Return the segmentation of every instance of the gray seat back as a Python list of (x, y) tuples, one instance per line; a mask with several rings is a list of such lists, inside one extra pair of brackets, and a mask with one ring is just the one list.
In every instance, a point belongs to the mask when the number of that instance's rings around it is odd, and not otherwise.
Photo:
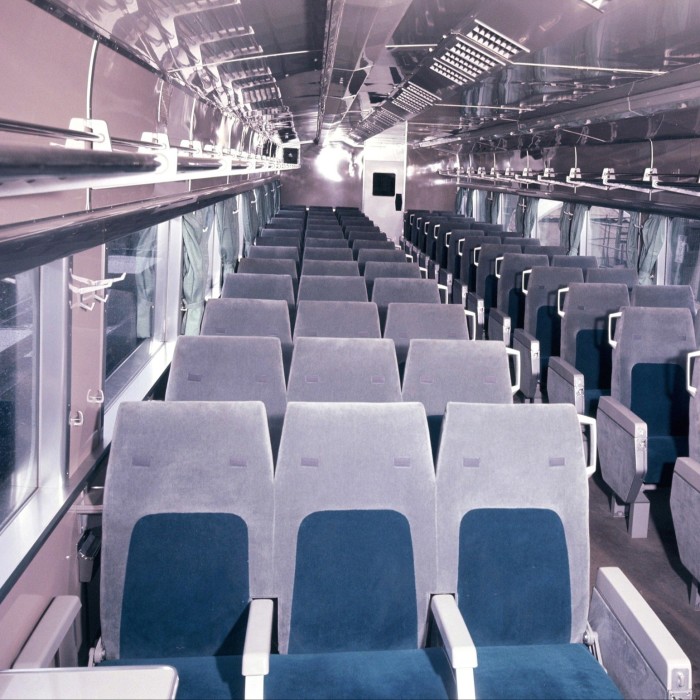
[(273, 497), (273, 463), (263, 402), (149, 402), (122, 403), (119, 407), (106, 475), (103, 521), (101, 597), (101, 632), (108, 659), (242, 653), (242, 635), (233, 629), (241, 629), (249, 598), (271, 596)]
[(361, 274), (364, 274), (366, 263), (370, 261), (385, 262), (393, 262), (407, 264), (407, 260), (404, 252), (397, 249), (392, 250), (370, 249), (360, 249), (357, 258)]
[(221, 298), (238, 298), (280, 300), (285, 301), (292, 310), (295, 306), (294, 289), (290, 276), (247, 273), (229, 273), (225, 275)]
[(470, 286), (469, 292), (473, 292), (483, 299), (485, 308), (488, 309), (497, 304), (497, 279), (495, 275), (495, 260), (509, 253), (516, 254), (521, 253), (521, 248), (515, 244), (493, 244), (487, 243), (481, 245), (481, 249), (478, 253), (478, 264), (476, 268), (475, 286), (473, 290)]
[(255, 259), (269, 259), (292, 260), (297, 263), (297, 268), (300, 260), (299, 248), (295, 246), (252, 246), (248, 251), (248, 258)]
[(352, 261), (353, 257), (351, 249), (347, 247), (341, 248), (332, 248), (314, 247), (310, 241), (305, 248), (304, 253), (304, 260), (309, 260)]
[(696, 314), (696, 305), (692, 287), (689, 285), (637, 285), (632, 288), (630, 295), (630, 302), (632, 306), (638, 306), (662, 308), (688, 308), (694, 318)]
[(512, 321), (512, 327), (522, 327), (524, 308), (524, 296), (522, 292), (522, 272), (527, 269), (549, 266), (549, 258), (545, 255), (530, 253), (509, 253), (504, 254), (500, 270), (500, 276), (497, 287), (497, 302), (496, 307), (505, 314), (509, 315)]
[(372, 301), (376, 303), (378, 308), (381, 325), (384, 329), (389, 304), (398, 302), (409, 303), (424, 303), (437, 304), (441, 303), (439, 290), (434, 280), (426, 279), (387, 278), (382, 277), (375, 280), (372, 291)]
[(253, 273), (283, 275), (288, 275), (291, 277), (293, 286), (296, 289), (298, 279), (297, 264), (294, 260), (278, 259), (266, 259), (244, 258), (239, 261), (237, 271), (240, 273)]
[(275, 589), (278, 597), (279, 643), (280, 653), (415, 648), (425, 641), (429, 599), (435, 583), (435, 523), (434, 472), (423, 406), (416, 403), (366, 404), (291, 403), (288, 408), (275, 478)]
[(536, 644), (581, 642), (587, 624), (589, 575), (588, 487), (579, 421), (573, 404), (530, 404), (498, 405), (450, 403), (447, 407), (437, 463), (438, 570), (440, 590), (456, 592), (460, 609), (476, 645)]
[(352, 242), (353, 257), (357, 259), (360, 251), (365, 249), (374, 250), (391, 250), (395, 249), (394, 241), (384, 240), (379, 240), (357, 239)]
[(598, 262), (596, 256), (568, 255), (553, 255), (551, 261), (551, 265), (559, 267), (576, 267), (582, 270), (598, 267)]
[(309, 242), (313, 248), (349, 249), (349, 244), (345, 239), (327, 238), (315, 238)]
[(264, 403), (269, 425), (273, 454), (277, 452), (286, 406), (286, 387), (282, 349), (279, 339), (274, 337), (190, 336), (180, 336), (177, 340), (170, 368), (165, 397), (165, 401), (260, 401)]
[(368, 261), (365, 266), (364, 277), (367, 287), (369, 296), (371, 299), (374, 281), (379, 278), (396, 278), (421, 279), (421, 274), (417, 265), (403, 262), (390, 262)]
[(307, 275), (352, 276), (360, 276), (358, 264), (354, 261), (332, 261), (324, 260), (304, 259), (302, 270), (302, 276)]
[(351, 301), (301, 300), (298, 305), (294, 336), (295, 341), (301, 337), (374, 338), (381, 338), (381, 334), (377, 307), (375, 303), (364, 301)]
[(390, 340), (351, 338), (302, 338), (296, 340), (290, 373), (287, 395), (289, 401), (320, 401), (345, 402), (349, 401), (382, 402), (401, 401), (400, 381), (393, 345)]
[(589, 268), (584, 271), (584, 278), (586, 282), (599, 283), (620, 283), (625, 284), (630, 291), (637, 283), (638, 277), (635, 269), (620, 267), (614, 268)]
[(469, 340), (469, 334), (463, 309), (457, 305), (443, 305), (416, 303), (389, 303), (384, 337), (394, 341), (398, 361), (400, 365), (404, 365), (408, 352), (411, 339), (436, 339)]
[(298, 297), (299, 302), (308, 300), (329, 301), (368, 301), (368, 296), (365, 281), (359, 276), (304, 275), (300, 278)]

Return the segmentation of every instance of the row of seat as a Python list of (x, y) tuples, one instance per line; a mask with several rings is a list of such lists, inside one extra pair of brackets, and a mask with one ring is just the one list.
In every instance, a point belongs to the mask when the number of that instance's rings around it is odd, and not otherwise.
[(443, 417), (448, 401), (472, 403), (510, 403), (517, 388), (519, 368), (515, 368), (516, 381), (512, 384), (507, 348), (503, 344), (491, 342), (472, 343), (459, 340), (411, 340), (402, 379), (400, 375), (393, 341), (388, 339), (298, 338), (294, 345), (288, 381), (285, 381), (282, 347), (278, 338), (270, 337), (183, 336), (178, 339), (173, 356), (165, 397), (166, 401), (227, 401), (260, 400), (265, 404), (273, 448), (276, 455), (288, 401), (371, 402), (419, 401), (425, 407), (434, 451), (437, 447)]
[[(565, 405), (448, 405), (436, 471), (433, 466), (424, 410), (420, 404), (290, 403), (274, 472), (263, 404), (255, 402), (122, 403), (117, 417), (105, 487), (102, 566), (102, 640), (108, 664), (169, 664), (179, 671), (179, 697), (350, 698), (531, 697), (568, 698), (657, 697), (692, 687), (688, 658), (618, 569), (601, 569), (589, 600), (588, 487), (576, 409)], [(441, 639), (439, 646), (427, 633), (433, 623)], [(584, 642), (606, 662), (605, 671)]]

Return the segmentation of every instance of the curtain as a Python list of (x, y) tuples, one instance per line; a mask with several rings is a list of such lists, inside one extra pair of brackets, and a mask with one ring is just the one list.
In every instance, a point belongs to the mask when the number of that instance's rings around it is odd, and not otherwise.
[(523, 195), (519, 195), (516, 207), (515, 216), (516, 231), (519, 235), (529, 238), (533, 236), (537, 219), (538, 203), (538, 199), (531, 197), (526, 197)]
[(458, 187), (456, 192), (455, 205), (454, 210), (456, 214), (464, 215), (465, 201), (465, 188)]
[(630, 269), (638, 270), (638, 257), (639, 239), (641, 232), (641, 212), (631, 212), (627, 232), (626, 263), (626, 267)]
[(214, 207), (209, 206), (195, 211), (183, 216), (182, 222), (183, 234), (183, 272), (182, 285), (183, 303), (185, 311), (182, 323), (182, 335), (198, 335), (204, 310), (204, 299), (207, 286), (208, 264), (208, 241), (211, 234), (214, 215)]
[(561, 245), (567, 247), (567, 255), (572, 256), (579, 254), (580, 241), (586, 214), (590, 206), (583, 204), (577, 204), (570, 202), (565, 202), (562, 207), (559, 223)]
[(274, 185), (273, 192), (274, 196), (273, 200), (274, 204), (274, 208), (273, 211), (275, 215), (279, 212), (281, 204), (280, 199), (281, 188), (281, 184), (279, 180), (275, 180)]
[(652, 284), (652, 273), (656, 264), (660, 251), (664, 244), (667, 218), (664, 216), (656, 214), (651, 214), (641, 229), (641, 248), (639, 252), (638, 265), (639, 284), (647, 285)]
[(244, 256), (248, 254), (249, 249), (252, 245), (257, 233), (257, 216), (255, 210), (255, 206), (252, 202), (254, 198), (253, 190), (249, 190), (239, 195), (239, 199), (241, 208), (240, 214), (243, 228), (244, 244)]
[(136, 301), (137, 307), (136, 332), (137, 338), (150, 338), (153, 332), (152, 325), (152, 311), (155, 301), (156, 270), (157, 226), (153, 226), (141, 231), (136, 249), (136, 273), (135, 277), (137, 297)]
[(485, 222), (489, 221), (487, 207), (487, 192), (482, 190), (475, 190), (474, 194), (476, 199), (473, 215), (477, 222)]
[(498, 222), (500, 207), (500, 193), (492, 192), (488, 192), (486, 195), (486, 217), (485, 221), (496, 225)]
[(222, 264), (223, 275), (234, 272), (235, 265), (239, 250), (239, 229), (238, 208), (240, 205), (240, 197), (236, 196), (216, 203), (216, 215), (217, 225), (220, 235), (220, 252)]

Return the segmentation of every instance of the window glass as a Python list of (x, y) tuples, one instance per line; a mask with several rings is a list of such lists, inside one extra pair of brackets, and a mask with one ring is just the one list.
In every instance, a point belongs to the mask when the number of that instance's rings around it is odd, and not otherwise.
[(37, 327), (38, 288), (37, 271), (33, 270), (0, 280), (0, 527), (4, 525), (37, 487), (38, 475), (35, 454), (36, 439)]
[(627, 267), (627, 242), (630, 220), (630, 215), (626, 211), (593, 206), (589, 212), (588, 248), (586, 254), (597, 257), (599, 267), (609, 268), (616, 267)]
[(106, 356), (105, 375), (108, 379), (138, 348), (152, 338), (154, 329), (154, 314), (156, 283), (156, 271), (158, 260), (157, 225), (133, 233), (106, 244), (106, 266), (108, 278), (124, 277), (112, 285), (108, 292), (105, 313), (105, 350)]
[(555, 200), (540, 199), (538, 206), (538, 214), (536, 230), (536, 237), (540, 239), (542, 245), (560, 245), (561, 236), (560, 238), (559, 220), (563, 203)]
[(504, 230), (508, 232), (516, 232), (516, 213), (518, 201), (518, 195), (510, 194), (503, 194), (501, 197), (501, 219), (503, 223)]
[(670, 243), (667, 256), (667, 271), (666, 284), (687, 284), (692, 287), (696, 300), (700, 299), (700, 220), (680, 218), (674, 218), (671, 223)]

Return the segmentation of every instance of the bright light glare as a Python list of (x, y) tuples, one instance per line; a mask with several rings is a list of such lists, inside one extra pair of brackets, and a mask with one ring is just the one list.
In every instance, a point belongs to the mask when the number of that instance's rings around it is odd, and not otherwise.
[(317, 169), (322, 176), (328, 180), (334, 182), (341, 182), (343, 178), (340, 175), (339, 170), (344, 163), (346, 167), (343, 169), (347, 171), (350, 161), (350, 156), (344, 149), (333, 146), (324, 146), (317, 157), (315, 163)]

